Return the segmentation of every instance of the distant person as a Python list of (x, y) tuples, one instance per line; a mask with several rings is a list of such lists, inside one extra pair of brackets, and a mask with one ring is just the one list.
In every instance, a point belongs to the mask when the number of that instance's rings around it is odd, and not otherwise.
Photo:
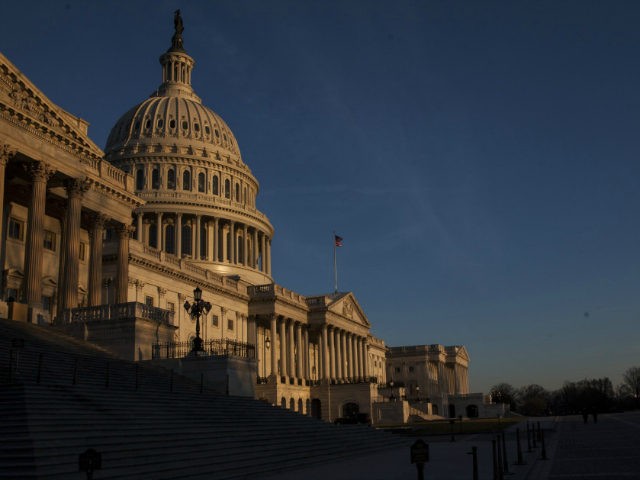
[(582, 413), (583, 420), (586, 425), (588, 422), (588, 412), (585, 408)]

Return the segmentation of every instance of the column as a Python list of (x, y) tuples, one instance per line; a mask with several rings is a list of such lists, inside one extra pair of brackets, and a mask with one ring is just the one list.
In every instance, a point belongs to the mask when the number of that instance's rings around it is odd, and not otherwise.
[(362, 337), (357, 337), (357, 349), (356, 353), (357, 357), (357, 375), (360, 381), (364, 381), (365, 375), (363, 370), (362, 353), (362, 348), (363, 344)]
[[(368, 349), (366, 341), (366, 338), (363, 338), (362, 358), (363, 366), (363, 373), (365, 378), (368, 382), (369, 377), (373, 375), (369, 372), (368, 359)], [(382, 380), (383, 379), (378, 379), (379, 384)]]
[(343, 378), (343, 365), (344, 367), (342, 352), (342, 335), (341, 331), (336, 330), (334, 334), (335, 336), (336, 361), (336, 379), (340, 382)]
[(221, 262), (226, 263), (228, 262), (228, 246), (227, 235), (225, 231), (227, 227), (223, 226), (222, 229), (221, 241), (222, 243), (222, 255)]
[(182, 255), (182, 213), (176, 213), (175, 229), (174, 233), (175, 235), (175, 239), (174, 243), (176, 247), (176, 256), (181, 259)]
[(208, 262), (212, 262), (213, 260), (213, 222), (214, 221), (210, 220), (206, 222), (206, 234), (207, 242), (206, 253), (206, 257)]
[(27, 165), (26, 169), (32, 175), (32, 190), (31, 203), (28, 211), (27, 232), (25, 254), (24, 298), (29, 307), (39, 307), (41, 303), (41, 290), (44, 223), (47, 181), (56, 172), (43, 162), (35, 162)]
[(309, 345), (309, 330), (307, 325), (303, 330), (303, 377), (308, 380), (311, 378), (310, 366)]
[(330, 375), (331, 380), (333, 381), (337, 380), (336, 357), (337, 357), (336, 352), (336, 333), (334, 328), (328, 331), (329, 337), (329, 359), (330, 363), (329, 367)]
[(163, 249), (164, 232), (163, 231), (162, 224), (163, 212), (157, 212), (156, 217), (156, 234), (157, 244), (156, 246), (158, 250), (162, 251)]
[(254, 268), (257, 268), (258, 263), (258, 231), (254, 227), (253, 234), (252, 256), (253, 257), (251, 266)]
[(249, 265), (249, 250), (247, 247), (247, 224), (245, 223), (242, 227), (242, 263), (245, 267)]
[(191, 257), (192, 259), (196, 259), (196, 253), (197, 255), (196, 248), (196, 222), (194, 218), (192, 218), (190, 222), (191, 234)]
[(115, 303), (126, 303), (128, 299), (128, 273), (129, 239), (132, 228), (128, 225), (121, 223), (117, 229), (118, 239), (119, 237), (117, 260), (116, 287), (116, 296)]
[(266, 272), (266, 261), (265, 257), (266, 243), (266, 237), (264, 233), (262, 233), (261, 244), (261, 266), (260, 270), (264, 273)]
[(277, 317), (274, 315), (272, 315), (270, 321), (271, 341), (270, 339), (271, 345), (271, 374), (276, 376), (278, 375), (277, 366), (277, 346), (276, 342), (277, 334), (276, 332), (277, 328)]
[[(6, 165), (9, 159), (15, 155), (16, 151), (10, 147), (10, 145), (5, 144), (0, 147), (0, 218), (4, 219), (4, 188), (5, 181)], [(4, 220), (0, 221), (0, 239), (4, 239), (3, 234)]]
[(271, 239), (267, 237), (266, 246), (266, 268), (265, 273), (268, 275), (272, 274), (271, 273)]
[[(103, 238), (104, 226), (107, 219), (103, 214), (95, 213), (92, 219), (92, 224), (89, 230), (90, 242), (89, 289), (89, 305), (93, 306), (102, 305), (102, 264)], [(137, 228), (136, 235), (141, 231)]]
[(330, 379), (330, 373), (328, 353), (328, 333), (326, 325), (322, 325), (322, 328), (320, 333), (319, 352), (319, 359), (318, 378), (322, 380)]
[(289, 319), (288, 324), (288, 354), (289, 366), (288, 371), (290, 376), (293, 377), (296, 375), (295, 362), (295, 355), (296, 351), (295, 347), (294, 330), (294, 321)]
[(143, 214), (144, 213), (140, 212), (136, 214), (136, 240), (140, 242), (144, 241), (143, 240)]
[(302, 326), (298, 323), (295, 327), (296, 341), (297, 345), (296, 374), (297, 378), (300, 379), (304, 378), (303, 372), (304, 360), (304, 347), (302, 339)]
[(193, 257), (196, 260), (201, 260), (201, 216), (197, 214), (196, 218), (195, 249), (195, 253)]
[(355, 340), (354, 335), (350, 333), (347, 338), (349, 355), (349, 375), (352, 382), (357, 375), (356, 371), (354, 342)]
[(230, 222), (229, 245), (228, 244), (229, 252), (229, 262), (233, 264), (235, 264), (235, 247), (236, 243), (235, 234), (235, 222)]
[(82, 196), (86, 188), (84, 179), (71, 179), (66, 182), (65, 188), (68, 198), (67, 203), (63, 245), (65, 260), (65, 267), (61, 273), (64, 279), (61, 283), (63, 291), (61, 297), (61, 305), (58, 307), (59, 311), (78, 307), (79, 263), (80, 237), (80, 230), (82, 203)]
[(280, 318), (280, 376), (287, 376), (287, 352), (286, 343), (287, 343), (286, 336), (286, 322), (284, 318)]
[[(219, 223), (218, 218), (214, 218), (213, 223), (213, 257), (214, 261), (219, 261)], [(273, 336), (274, 340), (275, 342), (275, 336), (274, 338)]]

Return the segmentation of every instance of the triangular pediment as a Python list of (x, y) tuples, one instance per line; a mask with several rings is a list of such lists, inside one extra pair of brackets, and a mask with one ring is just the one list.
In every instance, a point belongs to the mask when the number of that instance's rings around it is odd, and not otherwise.
[(104, 154), (100, 148), (87, 136), (88, 128), (88, 122), (72, 115), (52, 102), (18, 69), (5, 56), (0, 53), (0, 117), (10, 121), (15, 128), (20, 128), (46, 141), (57, 145), (64, 149), (85, 157), (101, 158)]
[(347, 292), (345, 293), (340, 293), (330, 296), (331, 302), (328, 307), (328, 310), (333, 313), (343, 317), (357, 324), (370, 328), (370, 324), (363, 310), (360, 306), (352, 292)]

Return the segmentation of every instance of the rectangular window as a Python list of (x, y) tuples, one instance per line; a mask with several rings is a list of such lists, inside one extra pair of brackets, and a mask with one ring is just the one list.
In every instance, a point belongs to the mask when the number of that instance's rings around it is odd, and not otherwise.
[(79, 258), (81, 261), (85, 261), (86, 259), (86, 244), (82, 242), (80, 243), (79, 254)]
[(232, 319), (228, 319), (228, 327), (227, 325), (228, 330), (233, 330), (234, 328), (234, 321)]
[(18, 298), (18, 293), (17, 289), (9, 288), (6, 291), (6, 297), (7, 301), (12, 302), (17, 300)]
[(56, 249), (56, 235), (55, 233), (51, 231), (45, 230), (44, 233), (44, 240), (43, 244), (44, 248), (51, 251), (55, 251)]
[(167, 310), (168, 310), (173, 313), (175, 313), (175, 304), (172, 302), (167, 302)]
[(153, 297), (149, 296), (145, 296), (145, 304), (150, 307), (153, 307), (154, 305), (154, 301)]
[(43, 311), (44, 310), (47, 312), (51, 313), (52, 309), (52, 297), (50, 296), (42, 296), (41, 299)]
[(218, 327), (219, 323), (219, 320), (217, 315), (212, 315), (212, 326)]
[(13, 239), (22, 241), (24, 234), (24, 222), (11, 217), (9, 219), (8, 233), (8, 237)]

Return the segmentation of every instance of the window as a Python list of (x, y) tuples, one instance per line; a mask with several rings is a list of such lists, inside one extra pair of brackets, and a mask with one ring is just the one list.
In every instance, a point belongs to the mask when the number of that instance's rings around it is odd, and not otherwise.
[(17, 289), (11, 288), (7, 288), (6, 293), (6, 297), (7, 301), (11, 302), (16, 301), (18, 297), (18, 293)]
[(219, 181), (217, 176), (214, 176), (212, 180), (212, 193), (215, 195), (219, 195)]
[(183, 172), (183, 190), (191, 190), (191, 180), (190, 171), (187, 170)]
[(169, 123), (170, 129), (175, 129), (176, 123), (174, 119), (171, 119)]
[(44, 239), (43, 244), (44, 248), (51, 251), (55, 251), (56, 249), (56, 235), (55, 233), (51, 231), (45, 230), (44, 233)]
[(164, 248), (167, 253), (175, 254), (175, 229), (174, 225), (166, 225), (165, 232), (165, 237)]
[(167, 302), (167, 310), (168, 310), (173, 313), (175, 313), (175, 304), (172, 302)]
[(150, 306), (148, 307), (153, 307), (154, 305), (154, 301), (153, 297), (149, 296), (145, 296), (145, 305)]
[(408, 370), (409, 370), (410, 373), (413, 373), (414, 371), (414, 367), (412, 366), (410, 366)]
[(205, 192), (205, 174), (201, 172), (201, 173), (198, 174), (198, 192)]
[(12, 217), (10, 217), (9, 222), (8, 237), (13, 239), (22, 241), (24, 234), (24, 222), (23, 222)]
[(218, 327), (219, 323), (219, 320), (217, 315), (212, 315), (212, 323), (211, 321), (212, 326)]
[(236, 183), (235, 188), (235, 198), (236, 202), (240, 202), (240, 187), (238, 183)]
[(175, 170), (172, 168), (168, 170), (167, 175), (167, 188), (170, 189), (175, 190), (176, 188), (176, 179)]
[(159, 169), (158, 167), (154, 167), (152, 171), (152, 189), (156, 190), (160, 188), (160, 174)]
[(140, 168), (136, 170), (136, 189), (139, 190), (143, 190), (144, 188), (144, 170)]
[(42, 308), (47, 312), (51, 313), (53, 304), (51, 296), (44, 296), (44, 294), (41, 298)]
[(83, 242), (81, 242), (79, 248), (79, 258), (81, 261), (85, 261), (86, 259), (86, 244)]
[(233, 330), (234, 328), (234, 321), (232, 319), (228, 319), (227, 329), (229, 330)]
[(231, 180), (227, 179), (225, 181), (225, 193), (224, 191), (225, 198), (230, 199), (231, 195), (230, 181)]
[(396, 373), (400, 373), (401, 370), (400, 367), (395, 367), (395, 371)]
[(192, 251), (191, 252), (192, 244), (192, 231), (190, 225), (183, 225), (182, 230), (182, 252), (179, 254), (186, 255), (191, 255)]

